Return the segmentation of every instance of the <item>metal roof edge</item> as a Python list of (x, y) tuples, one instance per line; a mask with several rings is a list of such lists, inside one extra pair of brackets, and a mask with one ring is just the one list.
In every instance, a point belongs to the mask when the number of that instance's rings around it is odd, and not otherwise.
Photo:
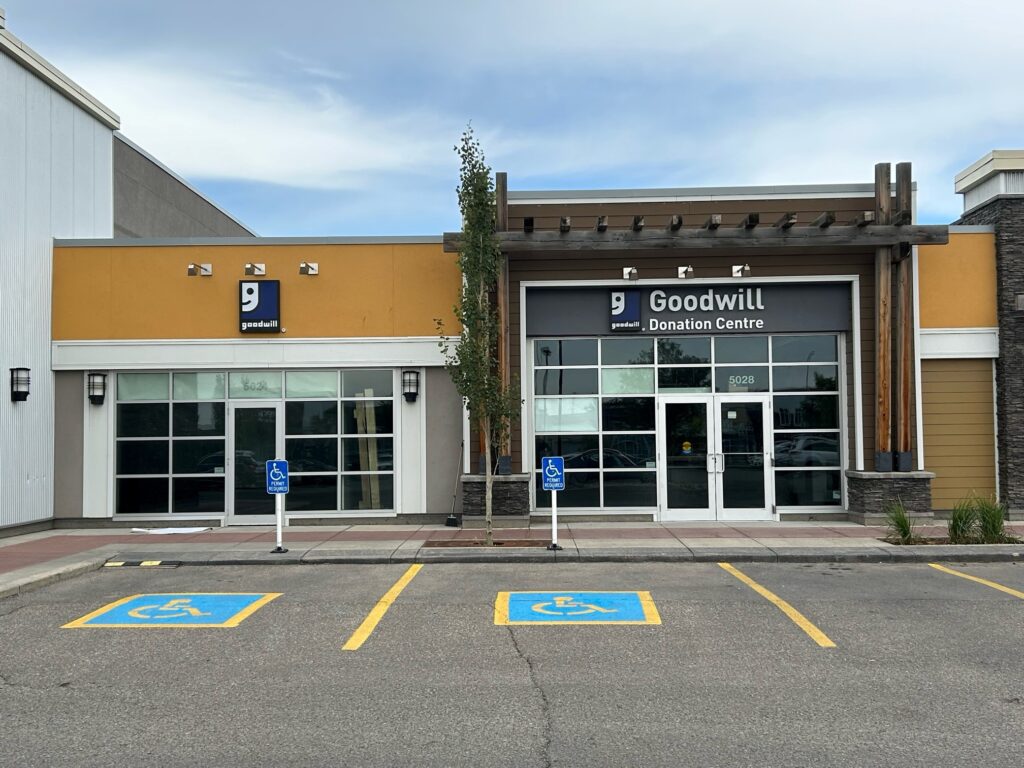
[(409, 235), (407, 236), (361, 236), (309, 237), (250, 237), (190, 238), (107, 238), (85, 239), (76, 238), (66, 239), (54, 238), (54, 247), (171, 247), (194, 246), (212, 247), (221, 246), (247, 246), (256, 247), (274, 245), (372, 245), (395, 244), (442, 244), (442, 235)]
[[(655, 201), (660, 200), (669, 201), (728, 197), (742, 199), (777, 198), (798, 195), (804, 196), (817, 195), (828, 196), (873, 197), (875, 186), (871, 183), (853, 184), (771, 185), (630, 189), (546, 190), (509, 190), (508, 195), (509, 202), (523, 203), (529, 201), (541, 204), (546, 202), (585, 201), (602, 200), (627, 202), (633, 200)], [(918, 188), (915, 181), (912, 188)]]
[(120, 118), (115, 112), (98, 100), (32, 49), (4, 28), (0, 28), (0, 50), (31, 73), (53, 88), (107, 127), (116, 131), (120, 126)]

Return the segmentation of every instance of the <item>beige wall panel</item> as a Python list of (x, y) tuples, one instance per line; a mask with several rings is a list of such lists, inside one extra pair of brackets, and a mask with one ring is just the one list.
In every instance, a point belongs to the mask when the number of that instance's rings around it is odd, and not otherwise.
[(922, 360), (922, 375), (926, 470), (936, 473), (932, 491), (934, 509), (951, 509), (960, 499), (972, 493), (987, 497), (995, 492), (994, 410), (991, 359), (967, 360)]
[(920, 324), (922, 328), (961, 328), (997, 326), (996, 299), (995, 238), (993, 233), (951, 233), (948, 245), (920, 246), (919, 251)]

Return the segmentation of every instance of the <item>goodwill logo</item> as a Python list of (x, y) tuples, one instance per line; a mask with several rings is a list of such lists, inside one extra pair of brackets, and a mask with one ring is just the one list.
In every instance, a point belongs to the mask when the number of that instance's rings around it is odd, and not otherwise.
[(240, 333), (280, 333), (280, 281), (240, 281), (240, 316)]
[(625, 291), (611, 291), (611, 331), (638, 331), (641, 327), (640, 309), (641, 303), (640, 290), (629, 290)]

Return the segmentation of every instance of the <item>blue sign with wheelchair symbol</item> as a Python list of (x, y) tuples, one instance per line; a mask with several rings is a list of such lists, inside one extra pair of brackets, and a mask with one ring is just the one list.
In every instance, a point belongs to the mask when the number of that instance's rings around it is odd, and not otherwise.
[(266, 492), (269, 494), (287, 494), (289, 490), (288, 462), (282, 460), (266, 461)]
[(565, 489), (564, 458), (558, 456), (556, 457), (543, 457), (541, 463), (543, 490), (548, 491), (561, 491)]
[(163, 593), (134, 595), (111, 603), (64, 626), (64, 628), (142, 628), (165, 627), (237, 627), (243, 620), (280, 595), (281, 593)]

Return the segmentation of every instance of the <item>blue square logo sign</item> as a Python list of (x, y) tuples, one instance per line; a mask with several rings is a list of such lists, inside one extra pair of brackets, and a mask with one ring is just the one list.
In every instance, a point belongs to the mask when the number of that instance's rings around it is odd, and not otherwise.
[(280, 321), (280, 281), (272, 280), (262, 280), (258, 281), (240, 281), (239, 307), (240, 333), (277, 333), (281, 332)]
[(118, 600), (65, 625), (64, 628), (138, 628), (171, 627), (236, 627), (246, 618), (271, 601), (282, 593), (167, 593), (161, 594), (139, 594)]
[(612, 291), (610, 295), (610, 309), (611, 331), (639, 331), (641, 327), (640, 309), (641, 305), (641, 295), (639, 290), (626, 290), (624, 291)]

